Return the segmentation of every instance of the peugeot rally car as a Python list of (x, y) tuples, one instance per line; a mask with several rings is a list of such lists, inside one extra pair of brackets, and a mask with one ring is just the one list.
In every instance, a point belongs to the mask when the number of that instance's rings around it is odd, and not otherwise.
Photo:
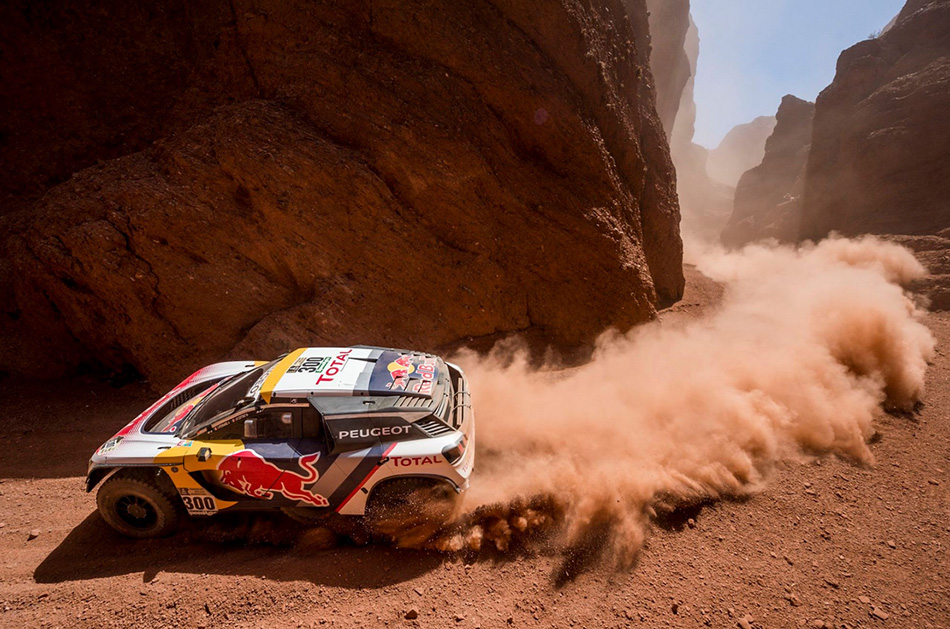
[(296, 519), (313, 521), (330, 514), (362, 516), (375, 505), (390, 505), (409, 489), (438, 487), (446, 495), (456, 496), (467, 488), (474, 462), (474, 420), (467, 381), (461, 369), (436, 356), (420, 352), (357, 346), (340, 348), (302, 348), (268, 363), (239, 361), (213, 364), (192, 374), (97, 449), (90, 460), (86, 484), (87, 492), (100, 485), (96, 500), (103, 519), (118, 531), (131, 537), (155, 537), (173, 533), (182, 515), (207, 516), (230, 510), (281, 509)]

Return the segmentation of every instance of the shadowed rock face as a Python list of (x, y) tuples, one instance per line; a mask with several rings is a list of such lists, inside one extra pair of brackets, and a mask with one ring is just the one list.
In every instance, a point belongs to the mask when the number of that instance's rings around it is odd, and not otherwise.
[[(676, 119), (681, 109), (681, 99), (688, 82), (693, 75), (693, 68), (685, 47), (688, 31), (691, 25), (689, 0), (647, 0), (651, 38), (650, 62), (656, 84), (657, 100), (657, 111), (668, 138), (672, 136)], [(637, 2), (627, 2), (631, 7)]]
[(803, 238), (819, 238), (834, 230), (844, 233), (934, 234), (950, 225), (950, 123), (946, 114), (950, 109), (950, 0), (913, 0), (906, 5), (893, 26), (878, 38), (864, 41), (841, 53), (834, 82), (817, 99), (802, 229)]
[(723, 245), (739, 246), (758, 239), (775, 238), (783, 242), (797, 242), (801, 215), (801, 199), (804, 188), (805, 169), (808, 161), (815, 105), (789, 95), (784, 97), (776, 115), (776, 125), (765, 146), (765, 154), (760, 165), (742, 174), (736, 189), (734, 211), (722, 235)]
[[(145, 148), (168, 128), (188, 122), (188, 108), (175, 109), (197, 77), (218, 49), (231, 49), (234, 30), (225, 26), (232, 19), (226, 3), (191, 3), (186, 0), (164, 0), (147, 9), (118, 0), (89, 3), (61, 1), (37, 3), (32, 0), (11, 0), (0, 7), (0, 151), (0, 214), (22, 207), (51, 187), (69, 178), (71, 174), (87, 166)], [(207, 100), (209, 105), (226, 102), (221, 93), (241, 94), (240, 85), (231, 84), (190, 98)]]
[[(451, 2), (300, 3), (267, 1), (206, 4), (201, 15), (173, 3), (128, 9), (121, 36), (106, 34), (106, 46), (92, 30), (67, 59), (56, 47), (56, 26), (76, 12), (80, 26), (96, 21), (66, 1), (38, 17), (24, 6), (13, 8), (39, 37), (21, 62), (0, 61), (23, 85), (36, 57), (78, 77), (66, 83), (30, 78), (32, 94), (46, 89), (50, 99), (76, 99), (101, 65), (106, 75), (126, 76), (123, 53), (150, 29), (154, 15), (162, 16), (169, 53), (148, 63), (171, 66), (169, 83), (153, 99), (137, 100), (133, 79), (88, 106), (92, 113), (55, 119), (79, 148), (57, 162), (55, 137), (25, 127), (15, 150), (2, 156), (10, 164), (31, 150), (30, 173), (11, 193), (18, 211), (5, 215), (0, 287), (7, 296), (1, 316), (0, 368), (42, 375), (61, 374), (84, 362), (133, 366), (162, 386), (194, 366), (229, 355), (263, 357), (304, 344), (366, 343), (437, 348), (469, 339), (532, 331), (562, 350), (583, 346), (607, 327), (627, 328), (654, 316), (656, 302), (678, 299), (682, 292), (681, 246), (672, 167), (655, 105), (647, 54), (647, 16), (642, 0), (629, 2), (525, 2), (498, 1), (476, 5)], [(91, 120), (107, 120), (117, 104), (128, 104), (128, 141), (91, 130)], [(50, 190), (42, 185), (104, 158)]]

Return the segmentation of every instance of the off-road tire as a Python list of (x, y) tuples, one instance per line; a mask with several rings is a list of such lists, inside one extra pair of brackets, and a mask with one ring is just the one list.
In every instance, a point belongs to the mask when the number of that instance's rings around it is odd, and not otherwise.
[(159, 476), (163, 472), (156, 470), (123, 470), (110, 477), (100, 487), (97, 494), (97, 504), (100, 515), (109, 525), (123, 535), (134, 538), (151, 538), (168, 536), (174, 533), (182, 521), (185, 511), (181, 501), (170, 481)]
[(372, 535), (396, 542), (398, 546), (415, 547), (430, 539), (455, 515), (459, 500), (458, 494), (448, 483), (429, 478), (405, 477), (385, 481), (375, 488), (369, 499), (363, 521), (366, 528)]

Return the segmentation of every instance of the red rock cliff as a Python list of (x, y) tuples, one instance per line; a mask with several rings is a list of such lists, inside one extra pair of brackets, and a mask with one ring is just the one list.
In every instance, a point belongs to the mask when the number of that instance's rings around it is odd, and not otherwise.
[(814, 134), (808, 169), (802, 237), (819, 238), (834, 230), (844, 233), (932, 234), (950, 226), (950, 124), (946, 115), (950, 108), (950, 0), (913, 0), (907, 4), (892, 27), (876, 39), (866, 40), (841, 53), (834, 82), (817, 97)]
[(736, 189), (733, 214), (722, 234), (722, 242), (728, 246), (740, 246), (752, 241), (767, 238), (774, 238), (782, 242), (796, 242), (799, 236), (801, 217), (801, 204), (805, 181), (805, 169), (808, 161), (815, 107), (813, 103), (788, 95), (783, 98), (776, 115), (776, 124), (765, 145), (765, 154), (760, 164), (742, 174)]
[[(3, 41), (19, 36), (19, 52), (0, 58), (6, 101), (2, 163), (25, 174), (9, 187), (0, 280), (5, 299), (0, 330), (0, 368), (51, 376), (86, 362), (133, 366), (158, 383), (170, 382), (192, 367), (227, 355), (265, 357), (297, 345), (358, 342), (436, 348), (468, 339), (532, 330), (560, 349), (584, 345), (607, 327), (627, 328), (654, 316), (656, 302), (678, 299), (683, 289), (679, 216), (668, 149), (656, 109), (648, 61), (646, 13), (642, 0), (494, 2), (292, 2), (236, 0), (232, 3), (111, 3), (90, 10), (84, 3), (56, 2), (37, 9), (29, 2), (4, 8)], [(59, 111), (56, 102), (78, 103), (75, 111)]]

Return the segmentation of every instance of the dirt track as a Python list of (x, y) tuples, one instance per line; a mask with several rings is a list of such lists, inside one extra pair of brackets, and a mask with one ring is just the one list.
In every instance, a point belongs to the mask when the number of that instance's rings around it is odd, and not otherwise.
[[(878, 465), (868, 470), (831, 457), (778, 468), (765, 490), (746, 501), (713, 504), (657, 526), (635, 569), (620, 573), (595, 566), (578, 574), (556, 555), (454, 557), (375, 546), (322, 549), (319, 543), (291, 547), (266, 543), (280, 536), (280, 528), (265, 519), (238, 536), (256, 543), (207, 541), (222, 536), (217, 529), (193, 531), (164, 541), (132, 542), (113, 534), (95, 513), (94, 496), (83, 493), (80, 481), (90, 452), (151, 401), (152, 395), (138, 384), (116, 389), (82, 379), (45, 385), (6, 379), (0, 382), (0, 435), (6, 447), (0, 466), (0, 626), (125, 626), (136, 622), (156, 626), (348, 626), (741, 627), (950, 627), (950, 359), (944, 350), (950, 342), (950, 313), (941, 313), (927, 319), (939, 342), (922, 409), (914, 416), (881, 415), (873, 450)], [(716, 298), (718, 290), (692, 273), (686, 299), (665, 315), (668, 321), (693, 316)]]

